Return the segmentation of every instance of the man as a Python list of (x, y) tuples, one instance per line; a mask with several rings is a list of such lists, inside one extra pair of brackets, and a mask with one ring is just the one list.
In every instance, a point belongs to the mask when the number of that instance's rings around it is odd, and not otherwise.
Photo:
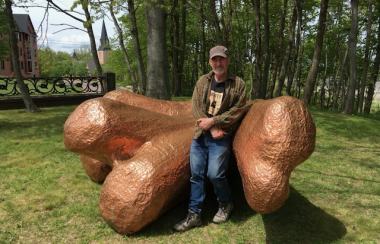
[(227, 48), (223, 46), (217, 46), (210, 49), (209, 62), (213, 70), (208, 74), (202, 76), (197, 82), (193, 93), (192, 102), (192, 111), (197, 120), (190, 152), (191, 180), (191, 190), (188, 208), (188, 214), (186, 218), (174, 226), (174, 229), (181, 232), (186, 231), (193, 227), (199, 227), (202, 223), (201, 216), (205, 194), (205, 181), (206, 173), (212, 183), (219, 202), (219, 209), (213, 220), (216, 223), (222, 223), (227, 221), (233, 208), (231, 193), (226, 176), (225, 175), (228, 168), (228, 163), (231, 150), (232, 136), (237, 127), (237, 123), (243, 114), (246, 101), (246, 86), (244, 81), (240, 78), (232, 74), (228, 70), (228, 66), (230, 62)]

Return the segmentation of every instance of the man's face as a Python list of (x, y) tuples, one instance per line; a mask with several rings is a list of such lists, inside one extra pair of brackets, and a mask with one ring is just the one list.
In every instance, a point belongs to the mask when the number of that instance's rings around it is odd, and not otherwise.
[(230, 62), (230, 57), (225, 58), (220, 56), (216, 56), (210, 59), (209, 58), (209, 62), (212, 68), (214, 73), (218, 75), (224, 74), (228, 69), (228, 66)]

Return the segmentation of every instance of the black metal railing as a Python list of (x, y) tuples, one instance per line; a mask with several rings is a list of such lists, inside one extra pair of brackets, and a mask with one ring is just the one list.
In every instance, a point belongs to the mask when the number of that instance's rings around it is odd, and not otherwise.
[[(105, 93), (105, 89), (103, 83), (106, 77), (86, 77), (69, 76), (65, 77), (24, 77), (24, 82), (26, 85), (30, 95), (51, 95), (86, 94)], [(6, 97), (17, 96), (21, 95), (19, 87), (17, 85), (16, 79), (12, 77), (0, 77), (0, 97)]]

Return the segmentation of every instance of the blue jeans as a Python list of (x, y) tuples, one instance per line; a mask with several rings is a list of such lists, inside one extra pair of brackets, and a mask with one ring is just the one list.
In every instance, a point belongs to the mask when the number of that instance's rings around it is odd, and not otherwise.
[(224, 138), (216, 140), (211, 137), (202, 136), (197, 139), (199, 140), (193, 140), (190, 151), (191, 180), (190, 178), (191, 190), (189, 204), (189, 208), (197, 213), (201, 214), (203, 206), (203, 201), (206, 195), (205, 188), (206, 173), (213, 185), (215, 194), (217, 195), (217, 200), (221, 203), (230, 203), (232, 200), (231, 193), (226, 176), (225, 175), (228, 168), (228, 163), (231, 150), (232, 138)]

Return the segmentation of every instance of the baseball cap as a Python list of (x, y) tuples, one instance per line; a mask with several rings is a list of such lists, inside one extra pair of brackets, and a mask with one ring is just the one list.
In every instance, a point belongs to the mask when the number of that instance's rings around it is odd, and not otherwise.
[(216, 46), (210, 49), (210, 55), (209, 53), (210, 59), (211, 59), (216, 56), (220, 56), (226, 58), (228, 57), (228, 49), (226, 47), (222, 46)]

